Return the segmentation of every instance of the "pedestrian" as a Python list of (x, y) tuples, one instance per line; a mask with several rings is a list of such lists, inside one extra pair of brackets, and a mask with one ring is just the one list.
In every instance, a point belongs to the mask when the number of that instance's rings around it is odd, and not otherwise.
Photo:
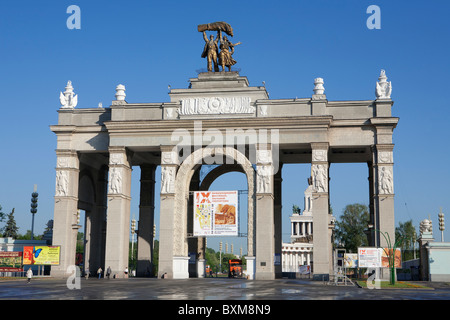
[(88, 267), (85, 271), (85, 279), (87, 280), (89, 277), (89, 271)]
[(111, 269), (109, 265), (106, 272), (106, 275), (109, 280), (110, 279), (111, 271)]
[(32, 273), (31, 267), (30, 267), (27, 272), (26, 274), (27, 278), (27, 283), (30, 283), (31, 281), (32, 275), (33, 277), (33, 271)]
[(126, 267), (124, 271), (125, 278), (128, 278), (128, 267)]
[(100, 266), (99, 269), (97, 271), (98, 275), (98, 279), (101, 279), (101, 275), (103, 270), (102, 270)]

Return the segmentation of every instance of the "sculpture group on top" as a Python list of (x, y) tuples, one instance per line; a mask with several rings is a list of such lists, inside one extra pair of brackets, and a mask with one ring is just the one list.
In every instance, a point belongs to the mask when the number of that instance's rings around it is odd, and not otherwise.
[[(198, 31), (203, 33), (203, 37), (205, 41), (205, 46), (201, 58), (207, 58), (207, 64), (208, 72), (213, 72), (213, 65), (214, 67), (214, 72), (219, 72), (219, 66), (221, 66), (224, 72), (226, 67), (231, 72), (231, 67), (236, 64), (236, 60), (234, 60), (232, 56), (234, 53), (234, 47), (242, 43), (239, 42), (234, 44), (225, 36), (222, 36), (222, 31), (233, 38), (233, 30), (231, 26), (224, 22), (216, 22), (207, 24), (198, 25)], [(206, 31), (217, 31), (217, 35), (214, 40), (214, 35), (210, 35), (209, 39), (207, 38)]]

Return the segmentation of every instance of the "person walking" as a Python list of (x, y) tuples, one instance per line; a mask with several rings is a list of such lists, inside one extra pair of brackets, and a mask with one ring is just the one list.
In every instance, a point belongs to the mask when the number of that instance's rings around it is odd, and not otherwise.
[(126, 267), (124, 271), (125, 278), (128, 278), (128, 267)]
[(30, 283), (31, 281), (32, 275), (33, 277), (33, 271), (32, 273), (31, 267), (30, 267), (27, 272), (26, 274), (27, 278), (27, 283)]
[(111, 269), (109, 265), (106, 272), (106, 275), (107, 279), (110, 279), (111, 271)]
[(98, 275), (98, 279), (101, 279), (101, 275), (103, 270), (102, 270), (100, 266), (99, 269), (97, 271)]

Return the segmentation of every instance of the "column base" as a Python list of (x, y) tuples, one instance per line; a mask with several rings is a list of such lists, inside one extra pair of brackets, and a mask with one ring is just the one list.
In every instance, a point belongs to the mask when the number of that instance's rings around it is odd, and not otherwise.
[(246, 261), (246, 264), (247, 268), (246, 273), (247, 279), (252, 280), (256, 279), (255, 278), (256, 262), (256, 258), (254, 257), (245, 257)]
[(173, 279), (188, 279), (189, 277), (189, 263), (190, 257), (186, 257), (182, 256), (183, 257), (173, 257)]
[(196, 262), (197, 277), (200, 278), (204, 278), (205, 276), (206, 269), (205, 268), (206, 264), (206, 260), (204, 259), (198, 259)]

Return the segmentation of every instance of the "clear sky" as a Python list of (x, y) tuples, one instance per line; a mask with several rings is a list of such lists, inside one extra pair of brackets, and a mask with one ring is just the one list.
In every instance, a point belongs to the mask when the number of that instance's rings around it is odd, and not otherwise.
[[(70, 79), (79, 97), (78, 109), (96, 107), (100, 101), (106, 107), (114, 100), (115, 88), (119, 83), (127, 86), (127, 102), (169, 102), (168, 88), (187, 88), (188, 79), (197, 76), (197, 70), (206, 68), (206, 61), (200, 57), (204, 43), (196, 25), (217, 21), (227, 21), (234, 29), (234, 40), (243, 42), (234, 55), (241, 75), (247, 76), (251, 86), (259, 86), (264, 80), (271, 98), (311, 97), (314, 78), (324, 77), (327, 99), (332, 100), (375, 100), (375, 84), (382, 68), (393, 85), (393, 116), (401, 118), (394, 135), (395, 224), (412, 219), (415, 225), (430, 215), (434, 223), (434, 237), (440, 241), (437, 220), (439, 208), (450, 218), (449, 120), (450, 108), (447, 101), (450, 69), (450, 3), (444, 0), (424, 1), (344, 0), (300, 1), (247, 1), (179, 1), (53, 0), (31, 1), (18, 0), (2, 2), (0, 13), (0, 151), (0, 204), (6, 214), (14, 208), (20, 234), (31, 228), (30, 201), (34, 183), (38, 185), (39, 205), (35, 221), (35, 233), (41, 234), (47, 221), (53, 218), (56, 156), (56, 137), (48, 127), (57, 123), (60, 93)], [(367, 164), (331, 164), (331, 203), (335, 216), (339, 217), (345, 205), (357, 202), (369, 204)], [(283, 170), (283, 239), (288, 242), (290, 229), (288, 218), (293, 204), (302, 206), (310, 165), (288, 165)], [(70, 15), (65, 12), (70, 5), (78, 5), (81, 10), (81, 30), (68, 30), (66, 23)], [(381, 29), (368, 30), (366, 22), (370, 15), (365, 12), (373, 3), (381, 8)], [(212, 186), (217, 189), (230, 189), (237, 180), (245, 190), (245, 180), (242, 174), (228, 174)], [(133, 172), (133, 198), (131, 212), (138, 214), (138, 169)], [(450, 240), (450, 234), (447, 227), (445, 240)], [(235, 242), (235, 253), (241, 246)]]

